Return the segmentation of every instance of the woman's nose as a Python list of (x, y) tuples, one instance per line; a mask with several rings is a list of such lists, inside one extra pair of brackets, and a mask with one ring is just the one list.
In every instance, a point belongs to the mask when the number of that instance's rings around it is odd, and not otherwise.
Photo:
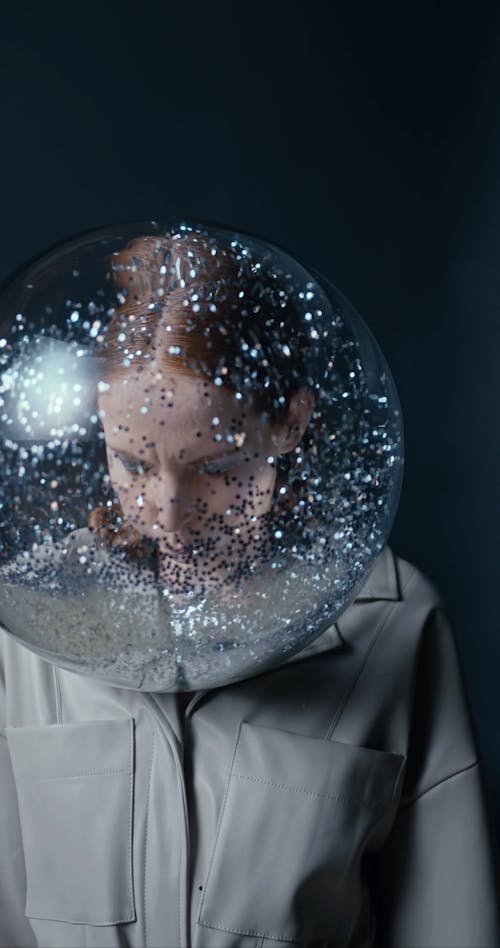
[(158, 477), (153, 484), (148, 484), (149, 502), (150, 509), (152, 508), (161, 531), (170, 532), (175, 532), (180, 530), (192, 516), (192, 506), (186, 491), (178, 478), (162, 478)]

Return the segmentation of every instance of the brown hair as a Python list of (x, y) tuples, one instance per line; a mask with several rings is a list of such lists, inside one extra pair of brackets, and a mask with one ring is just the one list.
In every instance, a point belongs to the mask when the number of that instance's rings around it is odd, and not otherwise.
[[(119, 304), (96, 347), (105, 364), (104, 379), (129, 371), (132, 366), (140, 372), (153, 363), (187, 376), (205, 377), (232, 392), (243, 391), (252, 395), (252, 408), (265, 413), (270, 424), (280, 423), (286, 415), (290, 395), (301, 385), (312, 385), (308, 375), (308, 342), (295, 287), (290, 275), (262, 265), (236, 240), (229, 244), (198, 231), (186, 230), (167, 236), (142, 236), (130, 241), (124, 249), (110, 258)], [(151, 542), (125, 521), (119, 503), (94, 509), (88, 516), (88, 525), (99, 538), (133, 556), (142, 556), (151, 549)], [(292, 453), (279, 457), (276, 489), (287, 482), (296, 456)], [(280, 500), (282, 508), (294, 506), (302, 487), (301, 480), (294, 480), (286, 503)], [(303, 440), (307, 443), (312, 433), (305, 433)]]

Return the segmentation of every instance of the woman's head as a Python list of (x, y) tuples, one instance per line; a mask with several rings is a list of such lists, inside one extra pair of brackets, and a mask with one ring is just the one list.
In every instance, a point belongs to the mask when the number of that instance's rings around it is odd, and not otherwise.
[(109, 375), (127, 377), (131, 368), (141, 371), (154, 365), (191, 377), (205, 378), (219, 387), (252, 402), (256, 411), (265, 413), (273, 424), (287, 417), (290, 397), (302, 386), (307, 386), (309, 337), (302, 310), (295, 296), (298, 291), (291, 277), (253, 259), (247, 249), (233, 241), (230, 245), (196, 232), (181, 232), (167, 237), (140, 237), (130, 241), (124, 250), (113, 255), (111, 266), (120, 304), (107, 328), (102, 349)]
[(286, 465), (296, 461), (295, 451), (303, 436), (314, 408), (314, 397), (307, 385), (307, 356), (291, 288), (273, 272), (266, 272), (237, 246), (226, 246), (204, 235), (188, 232), (166, 237), (140, 237), (111, 259), (120, 303), (108, 326), (101, 350), (105, 365), (98, 397), (111, 479), (120, 503), (123, 524), (158, 544), (159, 550), (183, 560), (181, 547), (198, 546), (218, 570), (223, 560), (229, 571), (234, 551), (258, 540), (261, 518), (270, 512), (274, 503), (293, 505), (294, 495), (286, 481)]

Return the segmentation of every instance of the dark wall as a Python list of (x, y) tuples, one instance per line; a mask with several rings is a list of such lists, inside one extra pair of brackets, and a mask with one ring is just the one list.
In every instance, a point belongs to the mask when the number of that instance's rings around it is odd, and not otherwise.
[(48, 245), (76, 231), (115, 221), (182, 215), (215, 220), (263, 234), (326, 273), (352, 301), (372, 329), (388, 359), (400, 393), (406, 426), (406, 474), (399, 511), (390, 540), (393, 549), (426, 572), (443, 591), (456, 629), (492, 801), (500, 824), (500, 765), (496, 721), (499, 711), (499, 445), (497, 415), (499, 380), (498, 230), (500, 222), (499, 21), (497, 5), (336, 3), (274, 4), (131, 2), (113, 0), (81, 4), (25, 2), (0, 2), (1, 124), (1, 276)]

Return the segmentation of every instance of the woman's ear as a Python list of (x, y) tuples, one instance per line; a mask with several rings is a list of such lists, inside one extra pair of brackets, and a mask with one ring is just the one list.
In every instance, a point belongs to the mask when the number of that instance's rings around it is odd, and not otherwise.
[(279, 426), (272, 439), (278, 450), (278, 454), (288, 453), (294, 449), (300, 442), (314, 409), (315, 400), (312, 390), (302, 388), (293, 393), (290, 399), (285, 419)]

